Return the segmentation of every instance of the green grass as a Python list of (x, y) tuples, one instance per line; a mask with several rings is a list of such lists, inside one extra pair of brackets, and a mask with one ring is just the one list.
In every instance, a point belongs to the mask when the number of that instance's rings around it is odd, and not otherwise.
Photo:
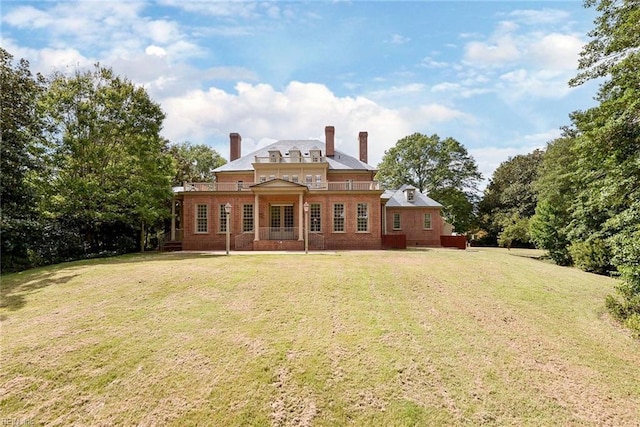
[(2, 420), (30, 421), (34, 425), (284, 425), (396, 425), (531, 425), (637, 425), (640, 418), (640, 343), (615, 324), (604, 311), (604, 296), (613, 291), (615, 280), (553, 265), (531, 257), (536, 253), (522, 250), (473, 249), (465, 251), (441, 250), (216, 256), (209, 254), (150, 254), (77, 262), (2, 277), (0, 411)]

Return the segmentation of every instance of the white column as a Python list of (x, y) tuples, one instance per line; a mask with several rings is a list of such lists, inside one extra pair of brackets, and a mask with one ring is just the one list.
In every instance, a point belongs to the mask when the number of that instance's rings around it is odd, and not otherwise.
[(387, 215), (386, 204), (382, 207), (382, 211), (383, 231), (382, 229), (383, 235), (385, 235), (387, 234)]
[(258, 194), (255, 194), (254, 201), (254, 241), (259, 241), (259, 198)]
[(304, 216), (303, 207), (303, 195), (301, 192), (299, 195), (299, 221), (298, 219), (299, 227), (299, 241), (303, 241), (304, 239), (304, 219), (303, 214)]

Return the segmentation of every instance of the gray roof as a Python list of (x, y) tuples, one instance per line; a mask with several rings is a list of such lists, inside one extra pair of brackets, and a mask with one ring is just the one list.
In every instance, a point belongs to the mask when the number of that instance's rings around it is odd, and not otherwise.
[[(294, 148), (299, 149), (302, 155), (314, 149), (321, 149), (323, 157), (326, 153), (326, 144), (318, 140), (281, 140), (239, 158), (215, 169), (214, 172), (247, 171), (253, 170), (254, 157), (269, 157), (269, 150), (279, 150), (284, 155)], [(363, 162), (352, 156), (344, 153), (338, 150), (334, 150), (335, 153), (333, 157), (325, 157), (329, 165), (329, 170), (359, 170), (376, 171), (375, 167)]]
[[(390, 207), (441, 207), (443, 206), (412, 186), (406, 184), (395, 190), (386, 190), (380, 197), (384, 199), (389, 199), (385, 206)], [(414, 201), (412, 202), (407, 201), (404, 191), (410, 188), (415, 189)]]

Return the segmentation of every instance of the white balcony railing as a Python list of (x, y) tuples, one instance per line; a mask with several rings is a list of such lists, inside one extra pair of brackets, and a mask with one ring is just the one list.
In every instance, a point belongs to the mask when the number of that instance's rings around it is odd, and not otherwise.
[(254, 156), (255, 163), (326, 163), (326, 157), (322, 156), (313, 157), (311, 156), (287, 157), (280, 157), (258, 156)]
[[(361, 191), (380, 190), (380, 186), (378, 182), (374, 181), (346, 181), (342, 182), (324, 181), (316, 181), (311, 183), (299, 182), (299, 184), (305, 185), (312, 191), (322, 190), (327, 191)], [(197, 191), (220, 192), (249, 191), (251, 186), (256, 183), (251, 182), (214, 182), (210, 183), (184, 183), (184, 191)]]
[(259, 227), (259, 236), (260, 240), (298, 240), (298, 227)]

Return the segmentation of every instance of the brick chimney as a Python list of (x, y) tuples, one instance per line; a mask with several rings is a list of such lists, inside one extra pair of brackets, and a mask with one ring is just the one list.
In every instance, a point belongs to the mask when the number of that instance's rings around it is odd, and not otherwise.
[(230, 133), (230, 162), (235, 160), (241, 157), (241, 137), (239, 133)]
[(334, 126), (326, 126), (325, 129), (325, 139), (326, 149), (325, 156), (334, 156), (335, 154), (335, 140), (334, 138), (335, 134), (335, 130)]
[(367, 151), (368, 145), (368, 132), (363, 131), (359, 133), (359, 160), (365, 163), (369, 162), (368, 161), (368, 155)]

